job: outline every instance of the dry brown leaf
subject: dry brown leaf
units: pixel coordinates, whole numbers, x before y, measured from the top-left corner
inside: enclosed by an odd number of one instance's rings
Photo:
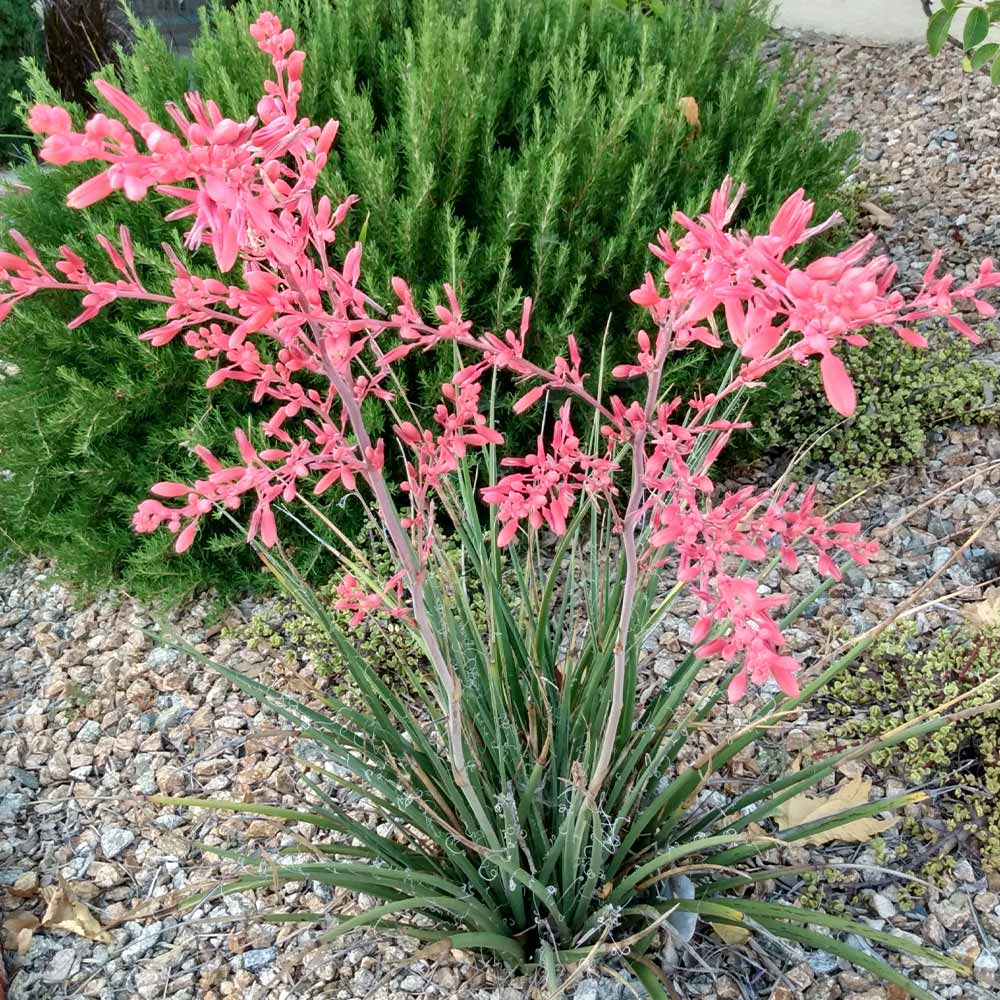
[[[865,772],[865,765],[863,761],[853,760],[848,760],[840,763],[837,767],[837,771],[844,777],[850,779],[856,779],[862,777]]]
[[[691,96],[684,96],[679,99],[677,103],[677,108],[683,113],[684,117],[688,124],[694,130],[696,134],[700,134],[701,130],[699,107],[695,98]]]
[[[17,952],[21,956],[26,954],[30,945],[33,933],[40,925],[40,921],[35,914],[27,912],[14,912],[5,916],[3,922],[3,928],[6,947]]]
[[[875,203],[870,201],[861,201],[860,206],[876,224],[882,227],[891,227],[895,222],[895,218],[891,214]]]
[[[90,940],[108,944],[112,943],[112,937],[100,925],[86,905],[74,897],[64,882],[42,890],[47,903],[47,908],[41,922],[41,927],[65,931]]]
[[[856,777],[840,785],[828,798],[803,794],[793,797],[779,806],[775,816],[780,831],[820,820],[868,803],[871,790],[871,782],[860,777]],[[846,822],[842,825],[799,840],[796,844],[810,844],[817,846],[833,841],[865,843],[896,824],[897,819],[881,820],[874,817],[868,817]]]
[[[751,938],[751,932],[747,928],[733,925],[713,922],[709,921],[710,925],[717,936],[727,945],[736,947],[744,944]]]
[[[966,607],[964,613],[970,624],[977,629],[985,629],[1000,625],[1000,587],[992,586],[984,591],[982,600]]]

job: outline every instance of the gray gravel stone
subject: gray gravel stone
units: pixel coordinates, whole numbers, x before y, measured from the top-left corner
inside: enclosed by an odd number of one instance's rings
[[[77,735],[77,741],[87,743],[93,743],[97,741],[101,734],[101,728],[99,723],[93,720],[88,720],[81,728]]]
[[[134,927],[133,938],[128,945],[120,954],[121,961],[126,965],[131,965],[151,951],[160,940],[164,924],[160,921],[154,921],[145,925],[125,925],[130,928]]]
[[[807,960],[808,964],[813,971],[818,975],[832,974],[840,968],[840,961],[837,956],[824,952],[815,952],[810,954]]]
[[[116,858],[135,842],[135,835],[132,831],[116,827],[110,827],[102,832],[100,839],[101,849],[105,858],[111,860]]]
[[[18,815],[24,807],[26,799],[24,795],[16,793],[7,793],[0,796],[0,823],[14,823]]]
[[[42,976],[45,982],[55,984],[62,983],[69,979],[80,967],[81,957],[78,951],[72,948],[63,948],[53,954]]]
[[[253,972],[258,971],[267,967],[275,961],[277,957],[277,950],[274,946],[269,948],[255,949],[249,950],[243,953],[241,957],[241,965],[243,969]]]

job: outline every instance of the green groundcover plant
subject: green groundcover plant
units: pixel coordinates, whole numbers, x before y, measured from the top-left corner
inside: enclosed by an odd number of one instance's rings
[[[810,457],[827,460],[844,473],[870,482],[880,478],[890,466],[905,465],[924,452],[928,435],[936,427],[951,423],[992,423],[997,420],[995,368],[976,360],[975,349],[967,340],[950,337],[944,332],[930,331],[928,349],[915,351],[888,330],[872,330],[870,346],[845,348],[842,359],[858,389],[857,412],[846,422],[826,406],[817,372],[809,370],[788,389],[779,411],[764,415],[758,424],[779,446],[808,448]],[[987,338],[995,338],[995,330],[988,329]]]
[[[187,248],[209,247],[215,273],[199,276],[169,247],[170,291],[148,289],[127,227],[100,242],[114,279],[100,277],[67,245],[50,268],[20,233],[10,234],[19,252],[0,254],[0,317],[39,292],[62,289],[81,296],[80,325],[123,298],[163,310],[143,339],[162,347],[178,337],[216,362],[210,385],[236,381],[273,406],[262,426],[265,448],[235,428],[238,459],[227,461],[198,445],[205,472],[193,484],[159,481],[134,515],[137,532],[169,531],[178,552],[192,547],[214,509],[235,513],[250,498],[249,539],[338,646],[355,688],[315,710],[221,665],[212,666],[296,727],[320,749],[302,768],[310,803],[300,808],[176,798],[158,801],[276,816],[315,831],[309,858],[232,853],[249,871],[221,889],[230,893],[288,881],[316,881],[373,896],[376,905],[335,922],[329,939],[368,925],[490,953],[518,968],[541,968],[555,991],[569,962],[624,960],[656,999],[667,997],[653,945],[685,913],[840,955],[921,998],[932,995],[843,933],[961,970],[962,965],[884,930],[757,895],[757,887],[789,871],[765,860],[769,852],[914,801],[912,794],[879,800],[770,834],[765,828],[778,806],[832,773],[837,765],[943,728],[951,716],[926,717],[720,800],[701,795],[732,759],[856,661],[873,634],[825,654],[804,683],[782,633],[853,562],[865,564],[875,551],[854,522],[829,523],[816,511],[813,493],[777,485],[714,496],[711,468],[743,421],[744,402],[781,364],[818,362],[825,394],[839,414],[851,414],[856,393],[837,350],[875,323],[918,347],[926,343],[911,324],[936,315],[975,339],[954,309],[962,299],[991,314],[980,293],[1000,282],[989,260],[960,288],[931,265],[912,302],[890,288],[894,270],[886,258],[867,259],[873,239],[799,268],[795,250],[838,219],[811,226],[814,206],[799,191],[786,200],[764,233],[753,237],[731,225],[743,193],[726,180],[697,220],[678,212],[679,241],[662,232],[651,250],[662,267],[631,294],[653,331],[639,330],[634,355],[604,378],[584,372],[575,338],[549,368],[526,357],[533,302],[525,299],[517,325],[502,334],[480,332],[463,314],[452,286],[427,320],[405,281],[393,278],[393,306],[379,304],[362,289],[362,244],[334,243],[355,198],[335,204],[317,191],[338,123],[314,124],[298,115],[305,57],[275,16],[264,13],[249,29],[275,70],[252,117],[238,122],[195,93],[168,110],[174,126],[165,129],[128,95],[105,82],[98,88],[116,115],[93,117],[80,132],[62,107],[36,105],[29,125],[46,136],[41,157],[54,165],[97,160],[104,168],[70,192],[74,209],[159,190],[187,223]],[[405,692],[392,690],[281,554],[278,523],[305,516],[344,566],[335,604],[353,618],[384,615],[413,634],[425,661],[407,671]],[[658,691],[640,700],[642,649],[685,591],[697,598],[688,654]],[[311,499],[337,484],[362,498],[392,559],[386,579]],[[739,356],[717,391],[681,398],[663,377],[670,358],[700,345],[721,351],[720,317]],[[438,351],[453,361],[429,421],[402,391],[396,369],[414,354]],[[542,409],[546,428],[529,454],[508,450],[493,401],[504,380],[517,386],[516,414]],[[825,582],[795,607],[760,579],[796,567],[809,549]],[[746,701],[750,687],[773,686],[737,727],[704,726],[721,703]],[[390,408],[392,431],[373,435],[364,411],[373,397]],[[385,475],[390,448],[406,456],[400,506]],[[363,796],[381,822],[369,826],[348,811],[345,796]],[[577,413],[592,428],[584,439],[573,431]]]
[[[622,360],[631,308],[618,294],[643,271],[644,246],[674,207],[696,212],[727,173],[749,184],[738,222],[758,229],[775,213],[785,193],[802,183],[827,213],[853,148],[852,138],[824,139],[818,118],[821,96],[808,82],[793,84],[789,60],[765,69],[759,54],[769,29],[759,0],[739,0],[718,10],[705,0],[672,1],[646,16],[588,0],[350,0],[282,0],[276,12],[296,30],[316,72],[304,83],[301,112],[319,122],[336,116],[343,129],[318,189],[335,203],[354,190],[364,199],[342,223],[340,239],[365,244],[364,290],[380,301],[390,294],[393,274],[406,274],[421,308],[438,304],[445,280],[460,294],[467,316],[494,330],[516,324],[525,294],[536,302],[528,355],[549,366],[572,331],[589,371],[599,365],[603,331],[611,318],[607,364]],[[254,418],[244,393],[203,387],[212,366],[178,345],[153,353],[132,334],[146,320],[144,304],[121,302],[84,327],[68,330],[65,304],[42,299],[24,303],[0,334],[0,358],[18,367],[19,376],[0,382],[0,467],[15,473],[0,483],[0,528],[20,547],[51,554],[78,583],[98,587],[118,573],[132,593],[163,600],[206,582],[227,590],[247,584],[259,563],[222,520],[206,531],[202,546],[177,559],[159,539],[128,532],[128,514],[150,481],[190,478],[199,467],[192,443],[222,448],[234,423],[249,431]],[[193,86],[240,118],[252,114],[268,68],[246,31],[260,5],[241,3],[231,10],[211,7],[190,59],[173,55],[152,29],[136,27],[134,49],[119,59],[118,78],[143,106],[156,109]],[[22,172],[29,194],[4,199],[3,215],[37,246],[54,250],[64,242],[78,251],[127,223],[149,287],[168,291],[170,275],[159,246],[165,241],[197,270],[163,217],[168,201],[153,190],[144,202],[94,206],[84,219],[65,205],[66,193],[92,169],[78,164],[57,172],[30,165]],[[409,356],[396,372],[415,407],[430,414],[448,359],[429,353]],[[671,359],[670,378],[680,389],[717,385],[728,359],[705,349]],[[363,512],[336,488],[325,500],[327,514],[351,531]],[[283,539],[301,563],[319,549],[306,533],[288,528]],[[510,430],[520,447],[530,446],[539,423],[528,413]],[[34,100],[52,103],[57,97],[38,70],[28,86]],[[774,383],[753,404],[774,409]],[[509,387],[502,386],[497,406],[509,406]],[[385,411],[371,400],[371,421]]]
[[[921,645],[912,621],[886,632],[850,674],[838,678],[829,688],[829,709],[838,717],[834,730],[836,738],[870,738],[886,728],[933,712],[942,697],[953,699],[975,690],[972,700],[980,700],[987,710],[943,728],[924,740],[911,740],[874,755],[874,762],[884,769],[892,767],[913,783],[932,781],[951,788],[937,803],[951,830],[960,830],[977,844],[983,863],[996,871],[1000,864],[1000,720],[995,693],[982,683],[1000,674],[1000,631],[997,620],[997,593],[994,589],[990,599],[975,607],[977,614],[961,626],[943,630]]]

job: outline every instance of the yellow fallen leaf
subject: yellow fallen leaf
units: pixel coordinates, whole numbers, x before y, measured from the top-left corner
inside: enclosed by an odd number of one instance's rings
[[[747,928],[728,924],[709,922],[716,935],[727,945],[735,947],[742,945],[750,939],[751,933]]]
[[[74,897],[66,885],[62,882],[57,886],[52,886],[42,890],[47,903],[47,908],[41,922],[41,926],[49,929],[62,930],[90,940],[108,944],[112,943],[112,937],[100,925],[86,905]]]
[[[964,613],[971,625],[979,630],[1000,625],[1000,587],[993,586],[983,591],[983,600],[967,606]]]
[[[21,956],[25,955],[29,949],[34,931],[40,924],[38,917],[32,913],[24,912],[13,912],[4,917],[3,928],[6,947],[17,952]]]
[[[872,783],[858,776],[839,786],[828,798],[803,794],[796,796],[780,805],[775,815],[780,831],[831,817],[848,810],[868,803]],[[841,825],[799,840],[797,844],[811,844],[817,846],[834,841],[863,843],[868,841],[896,824],[897,819],[881,820],[871,816],[850,821],[846,821]]]
[[[677,108],[683,113],[684,117],[688,124],[695,132],[700,134],[701,128],[699,106],[695,98],[691,96],[684,96],[679,99],[677,103]]]

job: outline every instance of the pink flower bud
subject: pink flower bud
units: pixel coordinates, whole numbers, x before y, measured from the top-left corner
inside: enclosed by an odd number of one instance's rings
[[[228,118],[223,118],[212,130],[209,140],[210,144],[227,145],[233,143],[238,139],[241,131],[241,126],[236,122]]]
[[[194,519],[179,533],[175,541],[174,548],[179,555],[184,552],[190,547],[193,542],[198,529],[198,520]]]
[[[519,415],[525,412],[533,406],[544,394],[547,388],[546,386],[536,386],[531,389],[515,402],[512,408],[513,412]]]
[[[185,496],[191,491],[189,487],[179,483],[171,482],[160,482],[155,484],[150,488],[150,492],[157,496],[165,498],[175,498]]]
[[[69,208],[80,209],[85,208],[101,200],[111,194],[113,190],[110,179],[110,170],[105,170],[77,186],[67,196],[67,204]]]
[[[36,133],[51,135],[64,135],[70,132],[72,125],[69,113],[64,108],[42,104],[37,104],[30,111],[27,123],[30,130]]]

